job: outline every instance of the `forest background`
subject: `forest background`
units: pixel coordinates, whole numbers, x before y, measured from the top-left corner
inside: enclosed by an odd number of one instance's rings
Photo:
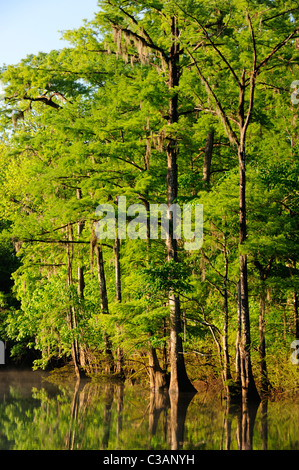
[[[258,391],[298,391],[298,364],[294,341],[299,338],[298,301],[298,98],[299,5],[297,1],[204,1],[181,0],[126,1],[100,1],[95,18],[77,30],[64,32],[70,47],[25,57],[19,64],[3,67],[0,78],[4,88],[1,104],[0,179],[1,190],[0,255],[1,259],[0,336],[13,363],[32,363],[34,368],[54,368],[71,360],[78,375],[111,374],[118,377],[149,379],[151,387],[183,391],[192,389],[192,383],[221,379],[224,387],[250,389],[253,395]],[[126,196],[128,204],[142,203],[148,212],[150,204],[203,204],[204,234],[201,250],[185,251],[183,239],[153,239],[98,240],[95,235],[96,207],[107,202],[117,209],[118,196]]]

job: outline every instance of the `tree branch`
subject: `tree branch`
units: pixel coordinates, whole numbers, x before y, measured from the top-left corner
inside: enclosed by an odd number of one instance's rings
[[[253,53],[254,57],[253,70],[254,72],[256,70],[257,58],[257,54],[256,45],[255,36],[251,20],[250,16],[247,10],[247,19],[249,24],[249,28],[251,33],[252,42],[253,46]]]
[[[258,74],[263,66],[267,64],[267,63],[275,53],[285,45],[299,30],[299,27],[298,27],[282,41],[274,47],[267,57],[266,57],[261,61],[259,65],[256,66],[256,74]]]
[[[298,9],[298,7],[294,8],[287,10],[283,12],[281,12],[271,17],[263,19],[262,22],[266,22],[276,18],[285,14],[290,13],[293,11],[297,11]]]
[[[25,94],[21,99],[28,100],[31,102],[43,102],[43,103],[52,107],[55,109],[61,109],[61,106],[58,104],[52,101],[51,97],[57,93],[52,93],[50,97],[44,96],[46,95],[41,95],[35,98],[29,97]]]
[[[66,240],[46,239],[37,239],[31,238],[33,239],[22,239],[21,241],[25,243],[49,243],[72,244],[85,244],[90,245],[90,241],[76,240]],[[108,247],[112,249],[113,247],[112,245],[101,243],[102,246],[104,246]]]
[[[186,15],[193,19],[199,25],[203,32],[206,38],[210,43],[211,45],[221,58],[223,61],[227,66],[231,72],[234,78],[238,85],[239,86],[240,86],[240,82],[234,70],[229,62],[223,54],[218,48],[217,46],[211,38],[211,37],[208,33],[205,28],[198,19],[185,11],[180,7],[179,7],[183,12]]]
[[[239,145],[238,139],[230,124],[228,117],[225,112],[220,102],[215,93],[206,79],[200,69],[191,52],[186,48],[187,51],[190,56],[193,60],[196,68],[204,84],[209,95],[213,97],[216,104],[217,113],[221,118],[223,122],[225,128],[230,142],[233,144]]]

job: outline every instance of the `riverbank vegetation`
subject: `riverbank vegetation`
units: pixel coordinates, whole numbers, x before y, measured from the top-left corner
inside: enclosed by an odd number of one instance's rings
[[[125,2],[102,0],[94,20],[64,34],[70,48],[25,57],[19,64],[2,67],[1,79],[4,89],[1,104],[0,181],[1,234],[0,245],[1,269],[1,335],[14,362],[29,356],[35,368],[58,367],[71,360],[78,376],[101,374],[134,380],[145,373],[152,388],[169,388],[172,392],[193,391],[195,382],[221,378],[224,389],[233,394],[242,392],[253,399],[272,390],[298,391],[298,366],[291,345],[299,336],[298,303],[298,109],[299,52],[298,5],[296,1],[155,1]],[[107,203],[117,212],[119,197],[126,196],[127,207],[138,202],[149,212],[150,204],[203,204],[203,243],[198,250],[185,250],[184,238],[174,239],[172,222],[168,239],[118,237],[118,223],[115,238],[100,239],[96,237],[97,206]]]

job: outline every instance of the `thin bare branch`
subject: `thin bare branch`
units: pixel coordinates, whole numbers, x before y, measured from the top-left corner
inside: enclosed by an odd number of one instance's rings
[[[279,13],[268,18],[263,19],[262,22],[266,22],[276,18],[280,16],[283,16],[284,15],[298,10],[298,7],[294,8],[293,8]]]
[[[267,57],[264,58],[256,67],[256,72],[257,74],[260,73],[261,68],[265,66],[267,63],[277,51],[281,49],[291,38],[295,36],[295,34],[299,31],[299,27],[298,27],[282,41],[274,47]]]
[[[236,144],[239,145],[238,139],[237,136],[231,126],[229,119],[222,106],[217,96],[204,76],[201,70],[193,56],[191,52],[187,49],[186,49],[188,53],[193,60],[196,68],[200,77],[204,84],[209,95],[213,97],[214,101],[215,101],[217,114],[219,115],[223,123],[227,133],[229,140],[232,144]]]
[[[191,18],[199,25],[203,32],[207,40],[209,41],[211,45],[218,54],[229,69],[238,85],[240,86],[240,81],[233,68],[229,62],[223,54],[218,48],[217,46],[211,38],[211,37],[206,30],[206,29],[198,19],[192,15],[187,12],[182,8],[178,5],[181,10],[183,13]]]
[[[253,68],[254,72],[256,70],[257,58],[257,52],[256,45],[255,36],[251,20],[249,13],[247,11],[247,19],[249,24],[249,28],[251,33],[252,42],[253,46],[253,53],[254,57]]]

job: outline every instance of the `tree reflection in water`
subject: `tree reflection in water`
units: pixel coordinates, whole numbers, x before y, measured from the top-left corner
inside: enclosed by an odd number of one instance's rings
[[[80,380],[77,380],[74,391],[74,394],[71,406],[71,411],[70,424],[67,437],[66,440],[66,446],[68,450],[73,450],[74,446],[75,436],[75,428],[74,424],[76,423],[78,419],[79,397]]]
[[[169,449],[173,450],[177,450],[181,449],[184,443],[184,432],[186,416],[188,408],[195,394],[173,394],[169,395],[167,391],[160,391],[150,390],[150,403],[146,410],[148,413],[148,447],[151,448],[151,441],[157,432],[159,422],[162,420],[162,441],[169,445]],[[103,400],[104,407],[102,423],[103,431],[100,448],[104,450],[108,448],[112,422],[112,406],[115,398],[116,400],[116,443],[120,441],[123,428],[124,383],[115,384],[109,383],[104,385],[102,391],[104,391],[101,396]],[[82,382],[78,381],[75,386],[71,405],[70,422],[66,443],[67,449],[74,449],[76,430],[78,426],[78,417],[83,415],[87,403],[86,396],[87,391],[92,392],[97,396],[99,392],[98,388],[91,384],[87,383],[82,387]]]
[[[299,404],[291,401],[288,406],[282,403],[270,403],[271,417],[268,421],[269,410],[267,401],[262,401],[259,405],[237,404],[227,400],[223,404],[218,395],[212,396],[210,392],[193,395],[183,394],[179,395],[162,392],[151,391],[143,387],[124,383],[100,382],[96,383],[85,380],[75,383],[56,386],[45,383],[35,383],[33,388],[21,381],[12,385],[3,381],[0,384],[0,418],[2,427],[0,434],[0,449],[71,449],[128,450],[132,449],[157,450],[190,450],[201,449],[214,450],[277,449],[281,448],[298,449],[297,427],[299,415]]]
[[[162,391],[160,392],[155,390],[151,390],[150,393],[149,421],[149,439],[156,435],[159,419],[162,413],[162,426],[163,440],[167,442],[167,413],[170,406],[169,395],[167,391]]]
[[[170,409],[171,417],[170,421],[171,437],[171,450],[179,450],[183,446],[184,440],[184,432],[186,416],[188,407],[192,400],[195,394],[170,394]]]
[[[245,400],[241,403],[237,403],[231,402],[229,398],[226,401],[226,408],[225,412],[224,425],[223,427],[225,435],[225,441],[222,449],[227,450],[231,450],[232,435],[231,437],[232,423],[233,419],[236,418],[237,424],[236,433],[236,437],[239,450],[253,450],[253,435],[254,427],[257,411],[259,407],[259,403],[250,403]]]

